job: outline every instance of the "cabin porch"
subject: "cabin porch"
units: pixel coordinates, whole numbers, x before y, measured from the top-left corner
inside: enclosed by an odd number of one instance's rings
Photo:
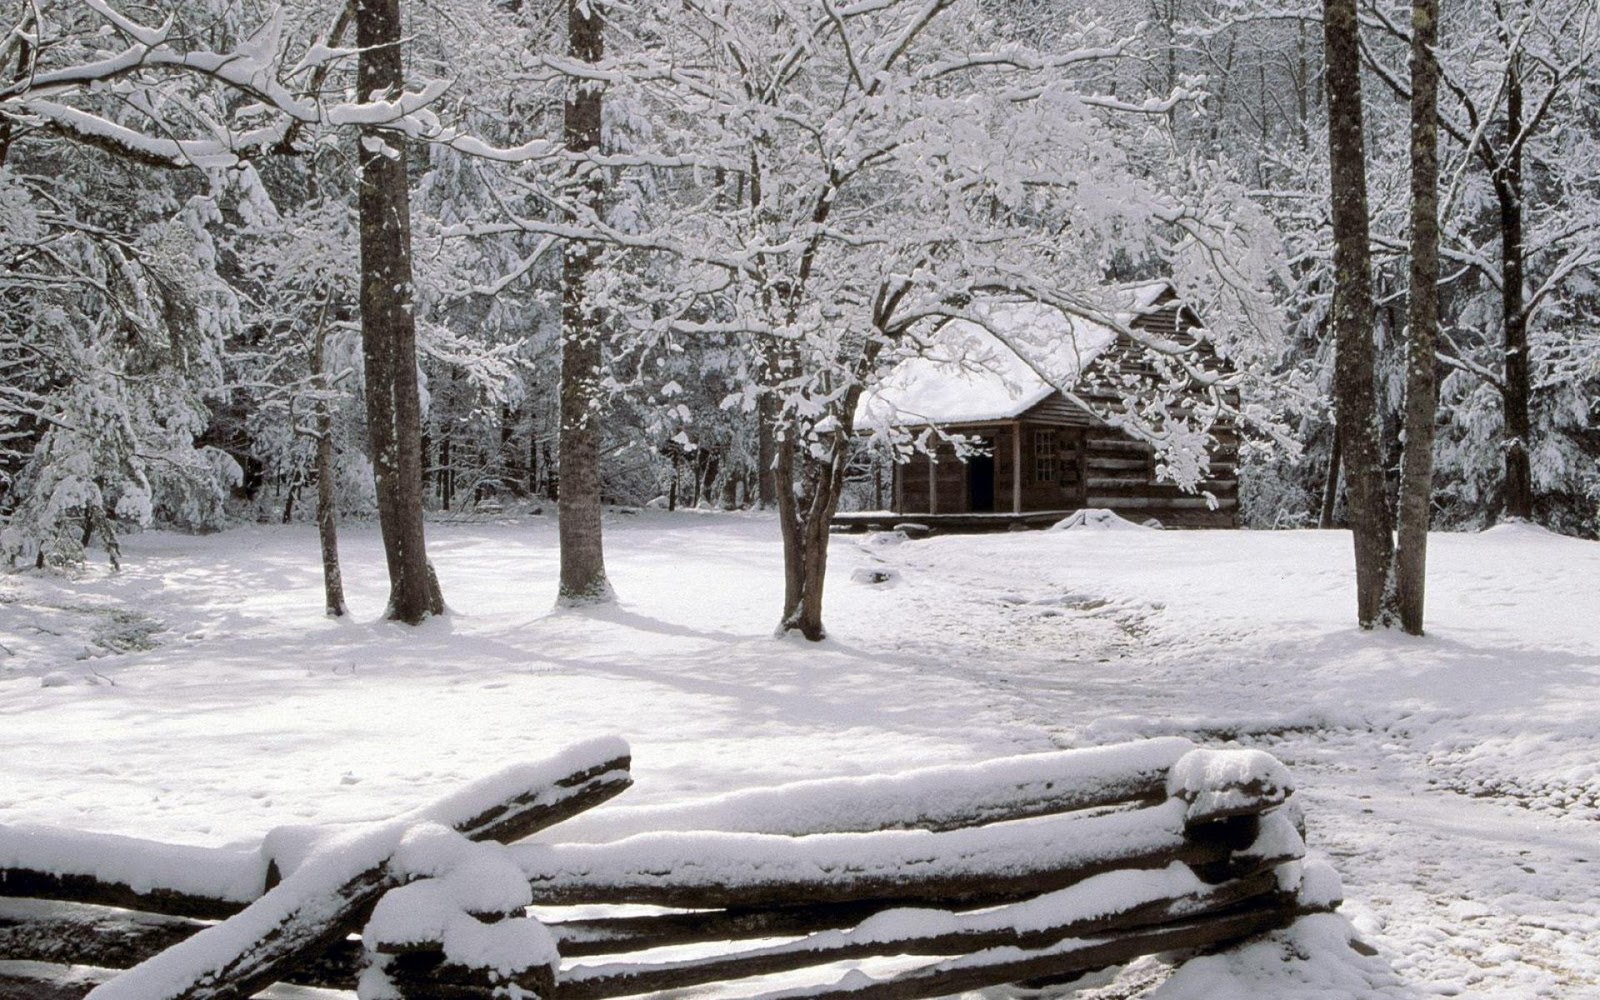
[[[977,449],[961,456],[950,441],[939,441],[928,454],[919,454],[894,469],[892,508],[897,514],[922,518],[941,515],[1010,516],[1069,512],[1085,506],[1085,428],[1015,420],[947,427],[947,432],[962,438]]]
[[[897,526],[910,523],[926,527],[930,534],[957,533],[963,534],[1023,530],[1035,530],[1047,528],[1073,513],[1075,509],[1070,509],[1016,513],[978,513],[904,514],[887,511],[848,512],[836,514],[831,523],[835,530],[849,532],[893,530]]]

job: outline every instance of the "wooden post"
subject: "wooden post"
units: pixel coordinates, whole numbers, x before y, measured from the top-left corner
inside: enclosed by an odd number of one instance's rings
[[[1012,447],[1012,513],[1019,516],[1023,511],[1022,502],[1022,442],[1023,424],[1018,421],[1013,424]]]
[[[928,465],[929,485],[928,490],[929,496],[928,511],[929,515],[938,514],[937,492],[937,476],[938,472],[935,452],[937,448],[936,444],[928,451]]]

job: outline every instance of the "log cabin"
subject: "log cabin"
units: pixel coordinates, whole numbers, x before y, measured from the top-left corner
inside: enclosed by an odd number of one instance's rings
[[[1099,416],[1121,411],[1128,392],[1155,385],[1156,374],[1141,345],[1127,335],[1039,303],[992,303],[983,324],[958,320],[946,326],[931,350],[901,362],[860,400],[856,428],[890,425],[921,440],[926,447],[893,466],[891,514],[946,529],[969,530],[1048,524],[1082,508],[1106,508],[1129,520],[1185,528],[1237,527],[1237,426],[1226,412],[1212,426],[1207,477],[1192,494],[1158,476],[1154,447]],[[1193,356],[1206,366],[1226,371],[1198,317],[1169,281],[1155,281],[1118,290],[1124,308],[1115,317],[1123,326],[1193,348]],[[842,514],[837,523],[858,527],[876,523],[868,513]],[[1228,389],[1228,402],[1237,407],[1237,389]]]

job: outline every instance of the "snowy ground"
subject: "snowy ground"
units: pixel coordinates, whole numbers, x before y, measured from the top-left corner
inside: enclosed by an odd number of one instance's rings
[[[1600,546],[1522,527],[1434,538],[1428,639],[1355,631],[1348,536],[1341,533],[1075,531],[901,541],[894,535],[836,537],[826,617],[833,637],[819,647],[771,638],[782,588],[775,524],[765,516],[650,513],[608,518],[608,563],[622,603],[599,614],[554,613],[555,531],[549,520],[430,526],[430,544],[453,614],[414,630],[374,622],[384,595],[381,554],[372,528],[345,528],[346,573],[355,622],[322,619],[315,537],[310,527],[246,528],[205,537],[153,533],[125,540],[123,574],[0,576],[0,822],[28,821],[212,845],[251,844],[275,824],[388,817],[499,767],[599,733],[623,734],[635,749],[633,804],[826,774],[868,773],[1169,733],[1266,747],[1294,768],[1309,815],[1309,839],[1345,876],[1346,914],[1379,954],[1369,960],[1345,949],[1337,920],[1311,921],[1295,934],[1191,964],[1161,986],[1162,968],[1134,968],[1104,995],[1161,997],[1600,997]],[[890,571],[877,586],[851,579],[860,568]]]

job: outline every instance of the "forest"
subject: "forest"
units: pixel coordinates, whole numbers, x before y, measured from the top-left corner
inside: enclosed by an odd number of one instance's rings
[[[388,545],[392,616],[414,622],[445,606],[422,540],[425,512],[560,509],[563,601],[604,601],[603,504],[778,508],[788,570],[783,625],[818,637],[828,523],[835,511],[870,504],[872,477],[930,446],[928,437],[855,417],[861,393],[994,298],[1036,302],[1120,328],[1114,290],[1136,280],[1168,278],[1202,317],[1227,374],[1201,371],[1185,347],[1142,335],[1149,374],[1100,415],[1151,445],[1164,476],[1190,489],[1205,480],[1207,433],[1221,414],[1237,422],[1240,521],[1251,528],[1356,525],[1366,592],[1384,593],[1392,524],[1466,530],[1518,518],[1588,538],[1600,527],[1600,342],[1597,12],[1586,0],[1430,5],[1242,0],[1057,3],[999,0],[626,4],[456,0],[343,4],[334,0],[78,1],[11,6],[0,87],[0,548],[11,567],[73,566],[149,524],[203,532],[249,521],[320,524],[330,613],[340,613],[337,521],[377,517]]]
[[[964,994],[1120,1000],[1556,1000],[1600,996],[1600,765],[1600,8],[1591,0],[8,0],[0,9],[0,930],[0,1000],[729,997],[908,1000]]]

